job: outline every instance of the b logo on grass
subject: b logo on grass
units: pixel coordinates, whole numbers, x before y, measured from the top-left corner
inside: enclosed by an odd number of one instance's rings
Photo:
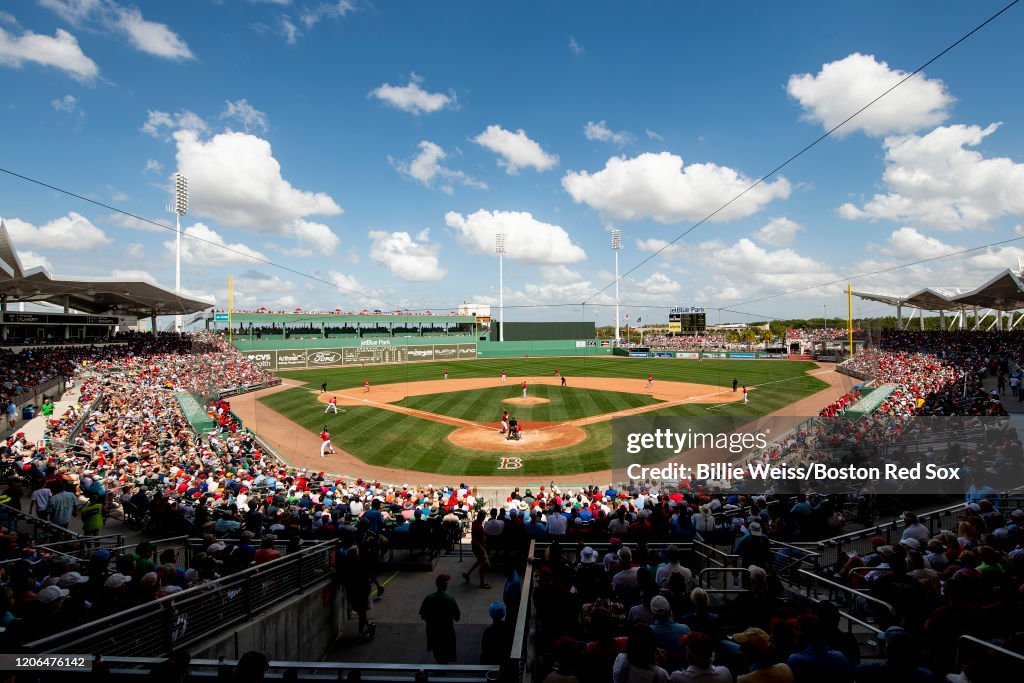
[[[499,470],[516,469],[521,469],[523,465],[522,459],[518,457],[513,458],[507,457],[503,457],[498,467]]]

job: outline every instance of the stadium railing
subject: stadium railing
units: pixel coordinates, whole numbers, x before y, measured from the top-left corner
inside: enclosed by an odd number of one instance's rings
[[[264,382],[251,384],[238,385],[217,390],[216,398],[221,399],[233,396],[260,390],[280,385],[283,381],[278,377],[274,377]]]
[[[50,540],[80,540],[81,535],[51,522],[21,511],[5,504],[0,504],[0,524],[12,533],[27,532],[36,542],[43,539]]]
[[[533,623],[531,616],[533,580],[533,565],[528,563],[522,578],[522,591],[519,604],[517,608],[513,639],[508,660],[503,668],[501,681],[525,681],[529,666],[536,658],[534,650]],[[528,557],[536,557],[538,546],[537,541],[530,541]]]
[[[107,656],[162,656],[177,648],[185,647],[222,632],[230,625],[251,620],[253,616],[328,579],[338,542],[332,541],[318,544],[282,558],[132,608],[24,645],[24,651],[34,653],[85,652]]]
[[[816,543],[816,551],[820,557],[820,561],[822,569],[830,569],[839,565],[840,561],[845,562],[847,552],[854,551],[864,553],[871,551],[868,539],[878,536],[882,537],[888,546],[899,542],[905,523],[901,517],[889,522],[822,540]],[[927,527],[932,537],[943,530],[955,530],[955,522],[957,515],[964,512],[965,504],[963,500],[931,511],[918,514],[918,521]],[[992,499],[995,506],[1002,510],[1009,508],[1024,507],[1024,494],[1017,492],[1010,492]]]
[[[1019,653],[969,635],[960,635],[957,644],[957,660],[961,665],[966,658],[967,651],[981,651],[1001,661],[1000,669],[1003,674],[1003,681],[1021,680],[1024,675],[1024,654]]]
[[[445,664],[410,664],[359,662],[307,662],[270,660],[266,680],[344,681],[351,672],[359,672],[361,682],[414,683],[419,672],[424,672],[430,682],[464,683],[482,683],[499,680],[497,667],[487,665]],[[94,661],[92,674],[65,674],[67,680],[86,680],[96,673],[109,681],[142,681],[150,677],[151,667],[166,660],[153,657],[99,657]],[[238,661],[234,660],[191,659],[189,663],[187,680],[234,680],[232,670]]]
[[[105,396],[101,392],[83,409],[78,418],[64,438],[60,439],[52,439],[46,438],[47,444],[49,448],[58,453],[64,453],[74,443],[89,417],[97,408],[103,400]]]

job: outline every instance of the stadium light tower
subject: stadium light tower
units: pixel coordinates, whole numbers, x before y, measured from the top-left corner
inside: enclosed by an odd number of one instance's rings
[[[495,252],[499,258],[499,341],[504,342],[504,319],[503,296],[503,257],[506,252],[506,235],[503,233],[496,233],[495,238]]]
[[[181,230],[180,219],[182,215],[186,215],[188,210],[188,180],[186,176],[176,172],[174,179],[175,200],[173,204],[167,206],[167,211],[176,215],[176,261],[175,284],[175,293],[180,296],[181,292]],[[175,317],[175,331],[180,334],[182,330],[182,316],[179,312]]]
[[[619,324],[620,320],[619,301],[619,252],[622,248],[621,229],[613,229],[611,232],[611,246],[614,253],[615,277],[615,301],[616,305],[615,314],[615,341],[613,341],[613,345],[618,342],[620,333]]]

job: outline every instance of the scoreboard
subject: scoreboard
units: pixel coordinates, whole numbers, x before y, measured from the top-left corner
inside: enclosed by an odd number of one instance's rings
[[[669,313],[669,330],[670,334],[691,334],[704,332],[706,328],[706,316],[704,307],[673,307]]]

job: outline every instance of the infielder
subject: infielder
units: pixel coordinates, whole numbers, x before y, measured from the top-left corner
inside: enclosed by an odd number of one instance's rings
[[[507,374],[506,370],[503,369],[501,372],[501,383],[505,383],[507,379]]]
[[[332,396],[325,410],[325,414],[333,409],[334,414],[338,414],[337,403],[337,396]]]

